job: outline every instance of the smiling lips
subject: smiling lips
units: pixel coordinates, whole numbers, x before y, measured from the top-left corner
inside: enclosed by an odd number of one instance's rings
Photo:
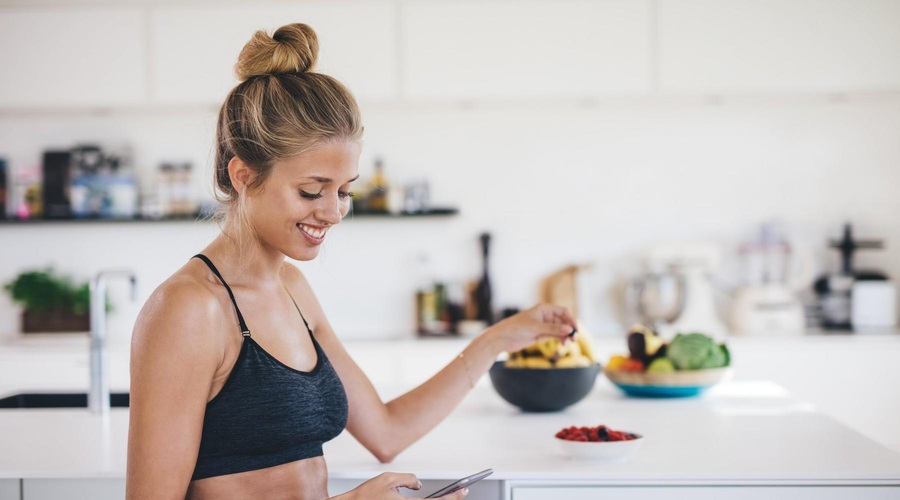
[[[298,223],[297,226],[299,230],[311,239],[317,242],[323,241],[327,229],[323,227],[319,227]]]

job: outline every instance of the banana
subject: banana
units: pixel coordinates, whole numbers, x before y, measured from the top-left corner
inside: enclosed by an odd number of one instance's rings
[[[527,358],[508,359],[503,366],[510,368],[529,368],[540,369],[553,368],[553,363],[545,358],[533,357]]]
[[[537,343],[536,346],[544,358],[549,359],[556,359],[563,355],[561,342],[555,338],[547,338]]]
[[[586,331],[581,328],[575,336],[579,346],[583,355],[589,359],[591,363],[596,363],[598,360],[595,347],[592,336]]]
[[[565,368],[586,367],[591,365],[592,363],[587,357],[579,355],[580,356],[570,356],[562,358],[557,361],[555,365],[556,368]]]
[[[547,338],[518,351],[510,353],[509,358],[505,363],[505,367],[530,368],[564,368],[585,367],[597,362],[594,346],[591,336],[583,330],[579,330],[571,341],[564,344],[559,338]]]

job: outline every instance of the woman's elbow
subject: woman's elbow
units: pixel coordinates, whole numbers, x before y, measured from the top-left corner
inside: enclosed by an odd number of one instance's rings
[[[391,463],[401,451],[397,449],[393,449],[387,446],[372,446],[374,447],[369,447],[369,451],[373,454],[378,461],[383,464]]]
[[[391,463],[394,459],[398,453],[382,452],[372,452],[380,463],[385,464]]]

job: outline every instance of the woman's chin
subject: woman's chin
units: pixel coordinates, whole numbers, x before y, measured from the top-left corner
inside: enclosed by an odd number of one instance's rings
[[[287,253],[286,251],[286,256],[291,259],[297,261],[310,261],[315,259],[318,255],[320,250],[320,246],[313,247],[307,247],[299,249],[290,249]]]

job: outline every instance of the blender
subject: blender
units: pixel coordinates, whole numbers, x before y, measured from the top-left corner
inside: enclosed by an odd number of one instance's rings
[[[806,329],[805,310],[799,294],[811,269],[811,255],[805,254],[792,247],[777,224],[765,223],[755,239],[743,245],[740,250],[744,266],[744,284],[737,289],[731,305],[730,320],[732,333],[747,335],[796,335],[804,333]]]

